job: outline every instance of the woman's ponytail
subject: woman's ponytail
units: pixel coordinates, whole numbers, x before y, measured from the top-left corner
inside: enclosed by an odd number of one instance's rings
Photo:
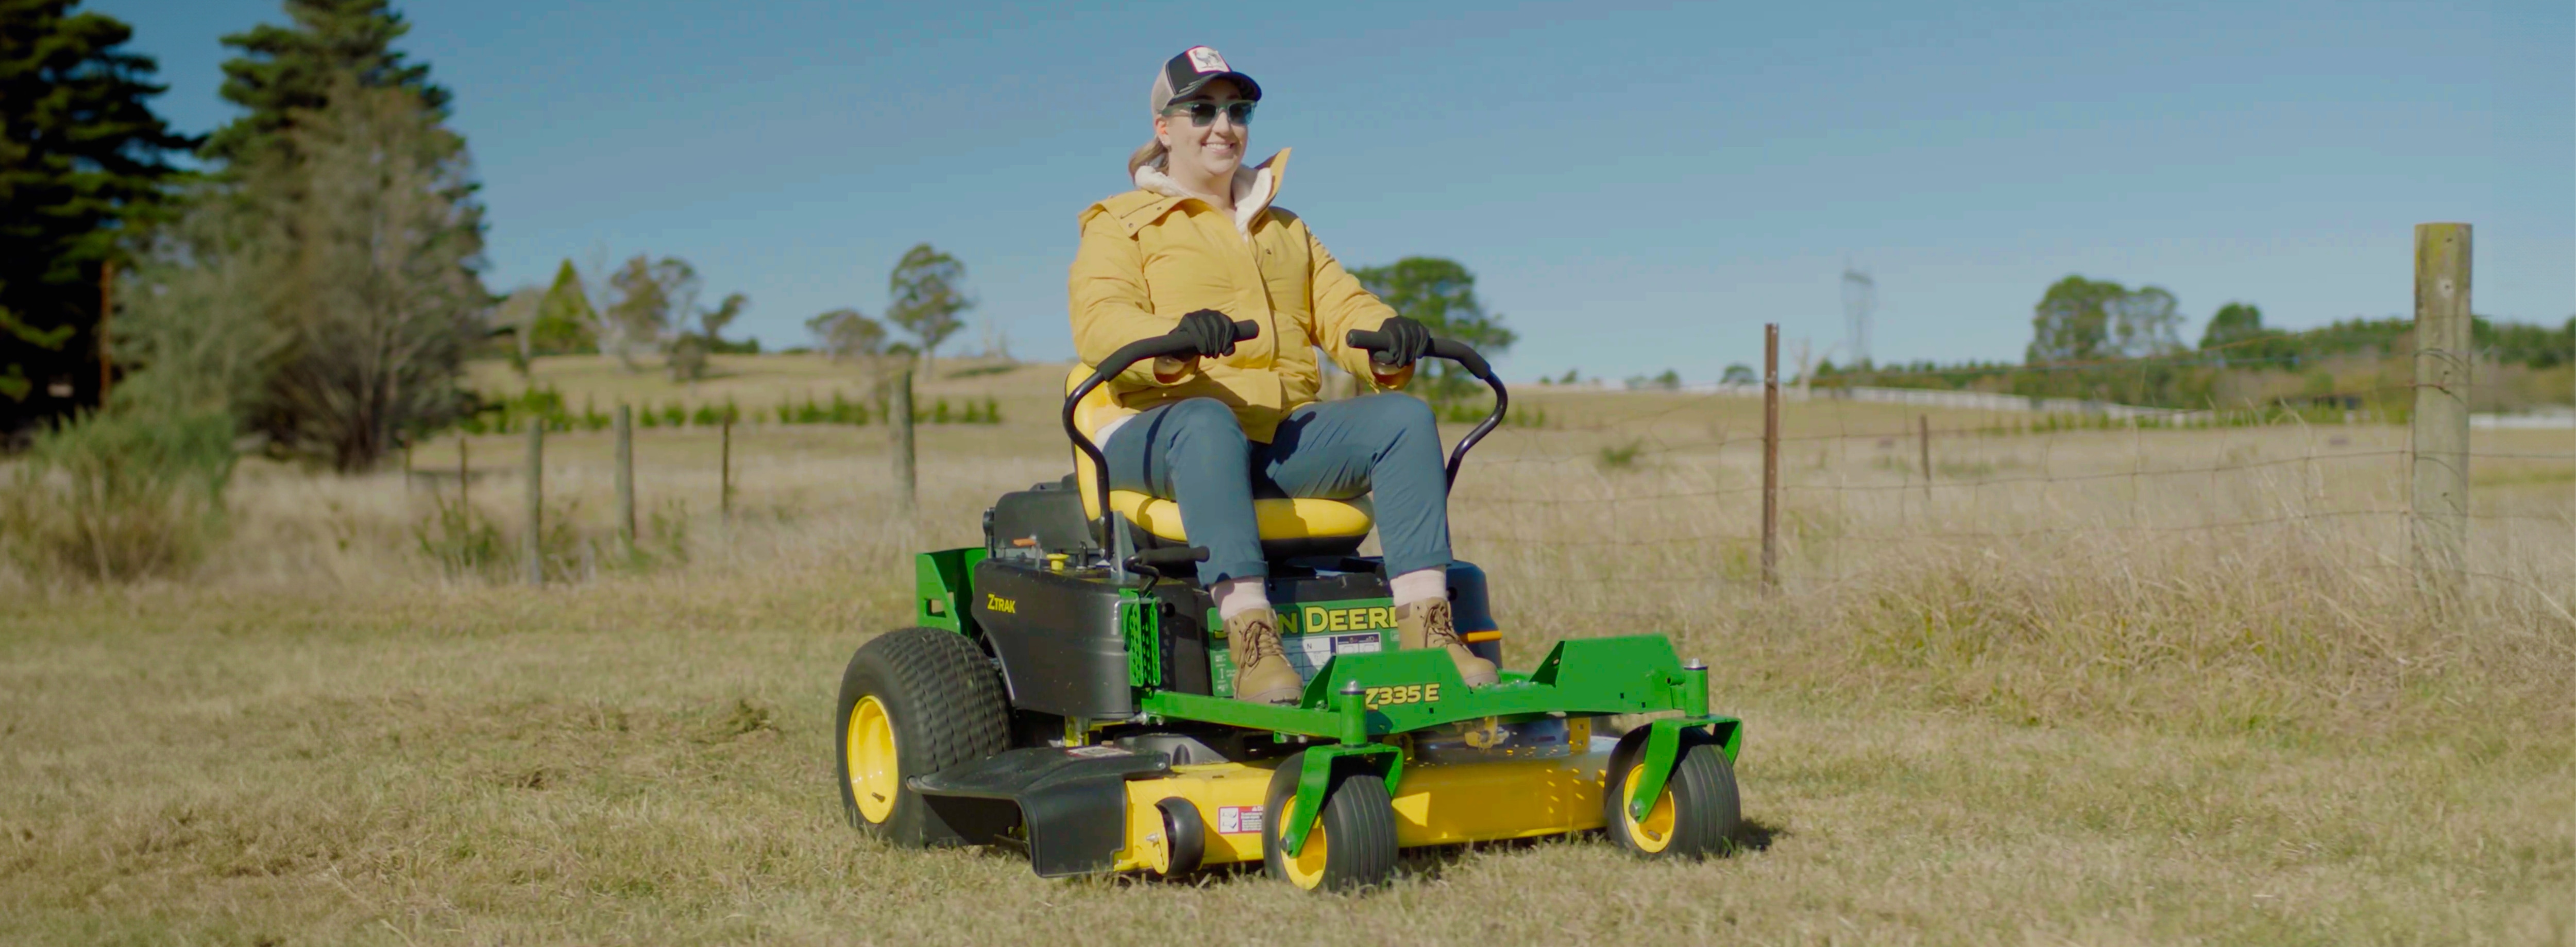
[[[1158,139],[1150,140],[1131,155],[1127,165],[1128,176],[1132,180],[1140,168],[1150,165],[1160,164],[1169,149]]]

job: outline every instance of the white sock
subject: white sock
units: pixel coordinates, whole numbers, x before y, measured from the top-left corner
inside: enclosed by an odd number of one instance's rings
[[[1398,607],[1447,597],[1446,568],[1425,568],[1397,575],[1389,581],[1394,602]]]
[[[1255,609],[1268,609],[1272,606],[1267,598],[1264,578],[1258,576],[1224,580],[1217,583],[1212,590],[1221,620],[1229,620],[1239,614]]]

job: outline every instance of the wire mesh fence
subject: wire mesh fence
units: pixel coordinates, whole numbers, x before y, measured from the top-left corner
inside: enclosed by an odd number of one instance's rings
[[[2414,565],[2416,513],[2411,496],[2417,461],[2406,409],[2417,385],[2412,382],[2309,391],[2301,399],[2223,409],[2120,406],[2009,398],[1958,406],[1813,389],[1789,400],[1777,436],[1780,576],[1791,588],[1826,589],[1867,577],[1892,562],[2078,546],[2088,555],[2146,554],[2199,545],[2214,557],[2257,536],[2402,577]],[[1737,386],[1696,392],[1590,393],[1590,412],[1559,407],[1567,423],[1492,441],[1496,454],[1471,463],[1453,499],[1453,533],[1463,555],[1518,562],[1516,582],[1602,600],[1658,596],[1653,590],[1719,582],[1750,589],[1760,582],[1763,437],[1760,389]],[[2468,433],[2468,576],[2539,587],[2557,599],[2576,586],[2576,431],[2497,428]],[[2018,385],[2006,372],[1994,387]]]

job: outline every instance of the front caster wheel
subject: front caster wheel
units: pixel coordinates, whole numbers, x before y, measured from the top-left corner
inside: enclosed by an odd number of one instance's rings
[[[1303,751],[1285,758],[1274,772],[1266,793],[1263,849],[1268,874],[1307,890],[1347,891],[1378,886],[1392,879],[1396,864],[1397,846],[1393,808],[1383,777],[1365,770],[1339,774],[1324,796],[1319,816],[1293,812],[1297,784],[1304,760]],[[1299,855],[1288,856],[1283,839],[1286,826],[1301,817],[1316,820]]]
[[[1708,743],[1685,747],[1670,776],[1644,818],[1635,817],[1629,804],[1644,769],[1641,752],[1622,753],[1612,769],[1612,780],[1603,796],[1608,833],[1625,849],[1644,858],[1697,859],[1729,852],[1741,821],[1740,803],[1731,764],[1720,747]]]
[[[1195,872],[1203,865],[1205,848],[1204,821],[1197,808],[1188,799],[1176,796],[1163,799],[1155,804],[1162,824],[1161,830],[1148,847],[1143,866],[1156,877],[1167,879]]]

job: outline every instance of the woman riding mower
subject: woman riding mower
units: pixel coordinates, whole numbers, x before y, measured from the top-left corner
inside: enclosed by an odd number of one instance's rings
[[[1154,137],[1127,162],[1136,189],[1092,204],[1080,215],[1081,243],[1070,273],[1070,317],[1077,353],[1095,365],[1126,343],[1179,331],[1197,340],[1195,354],[1141,362],[1110,382],[1116,409],[1081,423],[1107,456],[1110,486],[1177,502],[1186,535],[1210,552],[1197,574],[1213,598],[1237,659],[1234,692],[1240,700],[1294,704],[1304,683],[1282,653],[1252,501],[1257,495],[1349,499],[1372,493],[1402,648],[1443,648],[1471,687],[1496,682],[1495,665],[1471,653],[1455,629],[1446,584],[1450,560],[1445,481],[1435,417],[1423,401],[1389,392],[1404,386],[1433,340],[1427,329],[1376,299],[1318,243],[1299,216],[1273,205],[1289,155],[1285,150],[1258,166],[1244,166],[1248,126],[1263,90],[1203,45],[1171,58],[1154,78],[1150,101]],[[1318,403],[1318,347],[1373,391],[1358,398]],[[1393,342],[1377,355],[1347,345],[1350,330],[1378,330]],[[1257,337],[1237,339],[1235,320],[1258,323]]]

